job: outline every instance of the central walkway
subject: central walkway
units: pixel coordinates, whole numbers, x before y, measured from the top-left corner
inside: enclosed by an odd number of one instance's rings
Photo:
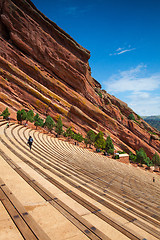
[[[9,128],[6,128],[6,122],[0,121],[0,213],[0,240],[12,239],[39,239],[43,240],[47,239],[60,240],[100,239],[107,240],[144,239],[153,240],[160,239],[160,197],[159,193],[160,187],[160,178],[158,175],[154,184],[152,181],[154,174],[137,169],[130,165],[126,165],[117,161],[81,148],[39,132],[17,124],[11,124]],[[31,151],[27,143],[27,139],[31,135],[34,140]]]

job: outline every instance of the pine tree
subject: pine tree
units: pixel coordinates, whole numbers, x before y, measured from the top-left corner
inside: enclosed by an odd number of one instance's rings
[[[39,117],[34,123],[35,127],[36,125],[36,130],[38,126],[39,126],[43,127],[44,123],[43,119],[42,119]]]
[[[43,127],[44,126],[44,122],[42,118],[40,118],[38,113],[36,113],[36,115],[34,117],[34,125],[36,126],[36,130],[38,126]]]
[[[129,160],[133,161],[131,162],[136,162],[136,155],[131,152],[129,152]]]
[[[96,135],[95,140],[95,142],[94,147],[95,145],[96,149],[104,149],[105,147],[105,141],[103,136],[103,132],[101,131]]]
[[[34,123],[34,114],[33,110],[29,110],[26,114],[26,124],[28,121],[32,123],[33,121]]]
[[[79,142],[82,142],[83,140],[83,136],[79,133],[77,134],[75,134],[74,139]]]
[[[60,116],[57,121],[57,123],[55,127],[55,132],[58,134],[56,135],[61,135],[63,132],[63,126],[62,121]]]
[[[21,115],[22,121],[25,120],[26,120],[27,113],[26,112],[23,108],[21,111]]]
[[[72,137],[74,133],[71,128],[70,126],[69,128],[67,128],[64,134],[64,136],[70,138],[68,137]]]
[[[54,126],[55,126],[55,122],[54,121],[50,115],[49,114],[46,118],[44,125],[45,126],[47,127],[50,132],[51,132]]]
[[[36,113],[36,115],[34,117],[34,125],[36,126],[36,130],[38,126],[39,126],[43,127],[44,125],[44,120],[40,118],[38,113]]]
[[[18,110],[17,113],[17,121],[22,124],[22,121],[26,119],[26,113],[24,109],[20,110]]]
[[[96,135],[93,130],[89,130],[87,133],[86,139],[87,138],[88,139],[88,143],[90,146],[91,148],[91,146],[95,141],[95,139]]]
[[[34,121],[37,121],[39,118],[39,114],[37,112],[36,115],[34,117]]]
[[[158,153],[155,153],[152,159],[153,164],[156,166],[160,165],[160,155],[159,157]]]
[[[21,111],[19,109],[17,112],[17,121],[20,122],[21,122]]]
[[[112,140],[110,136],[108,136],[105,143],[105,150],[109,153],[114,152],[114,146],[112,142]]]
[[[136,156],[137,162],[141,164],[141,165],[146,163],[150,161],[150,159],[148,158],[146,153],[143,148],[140,148],[138,152],[138,149],[136,152]]]
[[[3,119],[9,120],[8,119],[10,115],[9,111],[8,110],[8,106],[2,113],[0,116],[3,116]]]

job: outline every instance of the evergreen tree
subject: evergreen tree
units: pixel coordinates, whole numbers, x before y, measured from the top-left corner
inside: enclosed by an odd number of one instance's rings
[[[27,113],[26,112],[23,108],[21,111],[21,115],[22,121],[25,120],[26,120]]]
[[[95,145],[96,149],[105,149],[105,143],[104,136],[102,131],[101,131],[96,135],[95,140],[95,142],[94,147]]]
[[[86,148],[87,146],[89,143],[89,142],[88,138],[84,138],[84,143],[86,144]]]
[[[136,155],[131,152],[129,152],[129,160],[133,161],[131,162],[136,162]]]
[[[113,155],[114,153],[114,149],[109,149],[108,148],[107,153]]]
[[[93,130],[89,130],[87,133],[86,139],[87,138],[88,139],[88,143],[90,146],[91,148],[91,146],[95,141],[95,139],[96,135]]]
[[[43,119],[40,118],[38,113],[36,113],[36,115],[34,117],[34,125],[36,126],[36,130],[38,126],[44,127],[42,126],[44,126],[44,122]]]
[[[51,132],[54,126],[55,126],[55,122],[54,121],[50,115],[49,114],[46,118],[44,125],[45,126],[47,127],[50,132]]]
[[[136,156],[137,162],[141,164],[141,165],[146,163],[150,161],[150,159],[148,158],[146,153],[143,148],[140,148],[138,152],[138,149],[136,152]]]
[[[3,116],[3,119],[9,120],[8,119],[10,115],[9,111],[8,110],[8,106],[2,113],[0,116]]]
[[[60,116],[57,121],[57,124],[55,126],[55,132],[59,135],[61,135],[63,132],[63,126],[62,121]]]
[[[108,136],[105,143],[105,150],[109,153],[114,152],[114,146],[112,142],[112,140],[110,136]]]
[[[19,109],[17,112],[17,119],[18,123],[21,122],[21,111]]]
[[[146,165],[149,167],[153,165],[153,163],[148,156],[146,159],[145,157],[145,161],[144,159]]]
[[[24,109],[20,110],[18,110],[17,113],[17,121],[22,124],[22,121],[26,119],[26,113]]]
[[[37,121],[39,118],[39,114],[37,112],[36,115],[34,117],[34,121]]]
[[[76,135],[75,132],[72,131],[71,136],[72,139],[75,139],[76,136],[74,135]]]
[[[69,137],[68,138],[73,136],[74,134],[74,133],[71,128],[70,126],[69,129],[68,127],[64,134],[65,137]]]
[[[39,118],[34,122],[35,127],[36,125],[36,130],[38,126],[43,127],[44,123],[43,119]]]
[[[156,166],[160,165],[160,155],[159,157],[158,153],[155,153],[152,159],[153,164]]]
[[[77,134],[75,134],[74,139],[78,141],[78,142],[82,142],[83,140],[83,136],[79,133]]]
[[[29,110],[26,114],[26,124],[28,121],[32,123],[33,121],[34,123],[34,114],[33,110]]]

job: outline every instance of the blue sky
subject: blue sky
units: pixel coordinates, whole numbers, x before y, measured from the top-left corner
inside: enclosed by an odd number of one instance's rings
[[[36,7],[72,37],[81,45],[86,48],[92,53],[89,62],[92,72],[92,76],[101,83],[103,89],[125,102],[138,114],[142,116],[147,115],[160,115],[160,0],[84,0],[37,0],[32,0]]]

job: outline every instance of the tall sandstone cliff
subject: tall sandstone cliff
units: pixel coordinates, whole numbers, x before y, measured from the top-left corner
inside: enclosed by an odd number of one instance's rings
[[[91,76],[91,70],[88,63],[90,56],[90,52],[81,46],[65,32],[40,12],[33,4],[30,0],[0,0],[0,112],[8,106],[11,113],[15,115],[17,110],[24,108],[26,109],[32,109],[40,114],[44,119],[49,113],[56,122],[59,115],[62,117],[63,123],[66,127],[72,126],[74,130],[83,134],[90,129],[99,132],[101,129],[107,137],[108,133],[116,145],[127,152],[131,151],[133,152],[142,146],[150,157],[160,149],[159,132],[154,129],[141,119],[123,102],[101,89],[101,85]],[[133,113],[137,121],[128,120],[128,115]],[[158,136],[153,138],[150,132],[155,132]]]

